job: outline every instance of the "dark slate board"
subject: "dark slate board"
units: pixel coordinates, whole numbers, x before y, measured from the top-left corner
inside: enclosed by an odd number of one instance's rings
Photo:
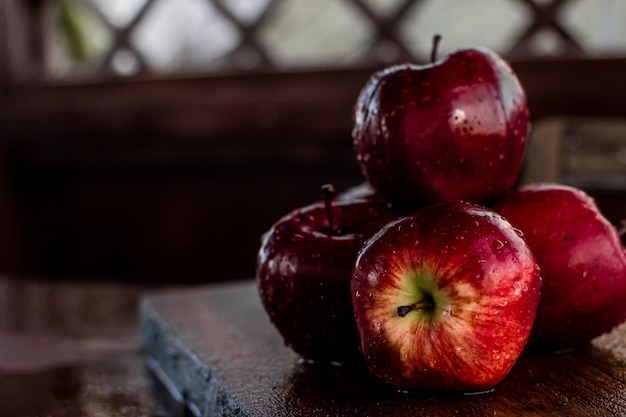
[[[506,379],[491,393],[476,395],[439,395],[399,392],[373,378],[366,370],[304,363],[284,345],[280,336],[272,326],[262,308],[253,282],[246,281],[146,296],[141,305],[141,329],[149,366],[157,377],[198,416],[370,416],[509,416],[626,416],[626,325],[573,352],[556,355],[523,355]]]

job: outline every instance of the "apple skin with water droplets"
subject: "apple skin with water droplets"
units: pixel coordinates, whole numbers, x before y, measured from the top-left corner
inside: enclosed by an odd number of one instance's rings
[[[411,210],[435,202],[461,200],[478,203],[485,203],[514,187],[519,174],[530,126],[527,100],[521,85],[509,65],[495,53],[485,48],[465,48],[457,50],[435,62],[424,65],[405,64],[392,66],[374,74],[364,86],[357,100],[354,111],[353,141],[357,160],[363,173],[374,189],[398,209]]]
[[[626,319],[626,258],[620,237],[616,229],[602,214],[592,198],[582,190],[565,185],[550,183],[536,183],[524,186],[507,194],[495,204],[494,208],[524,233],[524,238],[537,258],[544,281],[541,299],[534,328],[529,343],[529,349],[547,351],[567,349],[583,344],[623,323]]]
[[[402,390],[479,392],[491,389],[504,379],[524,349],[530,334],[540,296],[541,279],[534,255],[514,228],[501,216],[485,207],[463,202],[443,202],[418,210],[386,226],[365,244],[357,259],[351,282],[353,308],[361,340],[361,350],[371,372],[384,381]],[[417,308],[417,303],[431,303]]]
[[[340,201],[346,201],[359,200],[361,199],[385,202],[385,201],[371,186],[368,182],[362,182],[362,183],[349,187],[337,195],[336,199]]]
[[[256,275],[257,285],[263,306],[273,324],[281,334],[286,344],[305,359],[320,362],[332,362],[349,363],[359,361],[358,336],[352,312],[350,289],[351,271],[358,251],[365,241],[386,224],[398,217],[384,202],[368,200],[352,199],[348,201],[336,201],[331,204],[333,214],[340,230],[334,233],[329,223],[324,202],[318,202],[291,212],[275,223],[263,237],[257,260]]]

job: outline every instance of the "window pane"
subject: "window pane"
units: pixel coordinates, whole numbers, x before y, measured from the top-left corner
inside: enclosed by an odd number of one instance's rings
[[[131,36],[132,44],[143,53],[151,69],[156,72],[169,72],[207,68],[217,65],[217,60],[236,46],[239,41],[239,33],[226,19],[217,12],[210,2],[203,0],[162,0],[155,3],[138,26]]]
[[[523,1],[515,0],[340,0],[130,0],[59,0],[54,2],[47,20],[50,34],[47,38],[46,69],[53,77],[64,77],[78,72],[105,71],[126,75],[142,70],[158,74],[265,69],[318,68],[337,68],[360,64],[382,65],[402,60],[422,61],[429,56],[432,36],[436,33],[443,35],[441,51],[467,45],[484,45],[504,55],[515,52],[517,58],[534,58],[548,55],[557,56],[579,51],[578,44],[586,54],[626,54],[626,2],[619,0],[570,0],[557,3],[535,0],[537,7],[553,12],[558,29],[551,25]],[[145,8],[145,14],[138,15]]]

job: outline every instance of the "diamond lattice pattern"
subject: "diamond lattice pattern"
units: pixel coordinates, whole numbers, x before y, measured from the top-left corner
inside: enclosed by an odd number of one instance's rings
[[[234,0],[58,0],[52,8],[49,27],[47,71],[54,76],[67,76],[77,72],[129,75],[144,73],[164,74],[194,72],[334,68],[360,65],[385,64],[401,61],[421,62],[428,58],[432,35],[443,34],[442,50],[470,44],[486,46],[510,59],[589,54],[626,52],[626,2],[619,0],[432,0]]]

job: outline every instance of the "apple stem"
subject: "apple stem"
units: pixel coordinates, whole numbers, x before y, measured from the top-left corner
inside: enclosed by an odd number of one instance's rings
[[[431,58],[431,63],[435,62],[437,57],[438,47],[441,40],[441,35],[436,33],[433,37],[431,53],[430,60]]]
[[[321,188],[324,200],[326,213],[327,218],[329,227],[332,234],[339,234],[340,232],[333,213],[332,206],[332,201],[334,197],[335,193],[335,187],[331,184],[324,184]]]
[[[432,299],[428,298],[415,303],[410,305],[400,306],[397,309],[397,314],[401,317],[405,317],[409,313],[414,310],[427,309],[431,309],[434,307],[434,303]]]

